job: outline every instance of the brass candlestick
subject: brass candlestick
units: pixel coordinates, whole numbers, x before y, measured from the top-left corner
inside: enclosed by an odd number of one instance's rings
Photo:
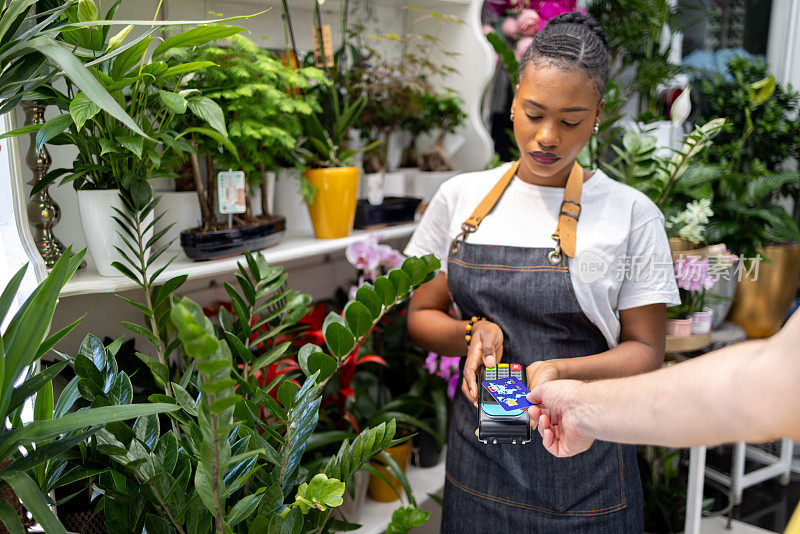
[[[34,241],[44,261],[45,266],[49,269],[53,267],[65,249],[64,245],[53,235],[53,227],[60,221],[60,208],[50,196],[47,186],[32,196],[27,208],[28,220],[36,230],[34,237]],[[51,159],[46,147],[36,150],[36,133],[30,133],[30,145],[27,153],[26,162],[28,166],[33,172],[33,177],[29,184],[35,186],[46,174],[51,164]],[[46,106],[36,102],[29,101],[22,104],[26,114],[25,125],[45,123],[44,114]]]

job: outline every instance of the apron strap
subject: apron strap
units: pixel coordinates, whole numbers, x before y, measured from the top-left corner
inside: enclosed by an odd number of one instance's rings
[[[575,161],[568,178],[560,210],[557,228],[552,237],[556,243],[554,250],[548,256],[549,261],[554,265],[560,263],[562,253],[574,258],[576,245],[577,225],[581,210],[580,198],[582,193],[583,177],[583,170]],[[456,254],[460,241],[464,241],[469,234],[476,231],[485,217],[493,208],[515,175],[521,162],[516,160],[479,204],[470,217],[463,222],[461,226],[462,231],[454,240],[451,246],[451,254]]]

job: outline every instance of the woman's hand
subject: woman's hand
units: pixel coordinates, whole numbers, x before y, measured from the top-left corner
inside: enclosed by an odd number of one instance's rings
[[[585,451],[592,445],[594,439],[588,436],[583,423],[588,408],[579,401],[579,391],[583,383],[576,380],[558,380],[544,383],[533,389],[526,397],[528,401],[539,404],[528,408],[532,428],[536,428],[537,423],[544,447],[552,454],[557,457],[570,457]]]
[[[541,384],[549,381],[556,380],[560,378],[559,370],[557,366],[554,362],[545,360],[546,361],[538,361],[531,364],[526,368],[526,372],[528,383],[528,387],[531,391],[536,387]]]
[[[486,320],[481,320],[473,325],[472,336],[465,362],[462,385],[462,391],[469,401],[477,406],[479,387],[477,383],[477,372],[481,364],[488,368],[496,365],[501,361],[503,349],[503,333],[498,325]]]

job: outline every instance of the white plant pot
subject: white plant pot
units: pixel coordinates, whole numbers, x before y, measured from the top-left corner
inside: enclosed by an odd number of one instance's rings
[[[126,264],[124,260],[115,247],[128,251],[127,247],[119,234],[120,229],[112,217],[118,216],[113,207],[124,210],[122,202],[119,197],[119,190],[101,190],[77,191],[78,205],[82,225],[88,248],[100,276],[116,276],[120,274],[111,264],[116,261]],[[151,212],[143,222],[145,227],[153,221],[154,213]],[[146,242],[152,237],[154,230],[152,227],[144,236]],[[145,256],[149,258],[149,250]]]
[[[712,330],[713,310],[709,307],[704,307],[702,311],[692,313],[692,322],[691,329],[692,335],[700,335],[707,334]]]
[[[407,181],[408,186],[406,190],[409,196],[421,198],[423,202],[429,203],[434,195],[442,184],[454,176],[460,173],[458,170],[438,172],[429,172],[416,170]]]
[[[313,228],[307,206],[300,193],[300,171],[296,169],[283,169],[279,172],[275,187],[275,214],[286,218],[287,233],[306,235],[313,235]]]
[[[155,209],[155,214],[158,219],[154,226],[154,233],[158,233],[171,224],[172,226],[155,244],[156,250],[167,245],[169,251],[181,251],[180,238],[181,232],[201,225],[201,212],[197,193],[193,191],[186,191],[182,192],[160,192],[161,199]]]

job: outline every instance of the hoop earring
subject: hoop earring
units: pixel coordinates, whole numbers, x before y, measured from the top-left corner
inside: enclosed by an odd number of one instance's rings
[[[599,132],[599,123],[595,123],[593,130],[595,134]]]
[[[513,123],[515,116],[515,114],[513,108],[510,113],[510,119]]]

